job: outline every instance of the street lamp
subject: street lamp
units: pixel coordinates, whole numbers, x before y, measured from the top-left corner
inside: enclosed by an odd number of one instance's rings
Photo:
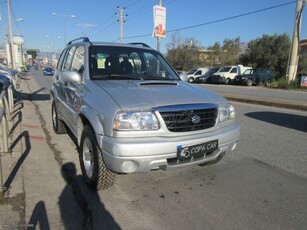
[[[72,18],[76,18],[76,16],[74,15],[67,15],[55,13],[52,13],[53,16],[62,16],[64,20],[64,48],[66,44],[66,17]]]

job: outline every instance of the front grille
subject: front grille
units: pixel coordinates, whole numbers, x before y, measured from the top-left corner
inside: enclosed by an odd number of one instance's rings
[[[174,132],[185,132],[201,130],[207,129],[215,126],[217,117],[218,115],[218,111],[216,106],[209,106],[209,108],[202,108],[192,109],[192,108],[181,110],[163,111],[159,111],[169,131]]]

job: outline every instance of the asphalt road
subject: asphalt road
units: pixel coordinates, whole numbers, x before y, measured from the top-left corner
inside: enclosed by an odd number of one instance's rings
[[[25,96],[30,95],[31,102],[23,102],[35,111],[35,115],[38,119],[32,119],[47,137],[40,142],[31,141],[31,152],[26,160],[25,173],[30,173],[31,177],[25,176],[24,183],[26,195],[25,203],[26,209],[25,219],[28,224],[39,215],[44,216],[40,229],[79,229],[86,221],[95,229],[285,229],[304,229],[307,225],[307,151],[306,146],[307,112],[254,105],[234,102],[238,121],[241,126],[241,138],[238,148],[217,164],[204,167],[197,166],[171,171],[158,171],[142,174],[119,175],[116,184],[108,190],[93,192],[86,187],[81,176],[76,148],[73,140],[67,135],[55,135],[52,129],[49,96],[49,88],[52,82],[50,77],[42,76],[42,71],[34,71],[31,77],[26,77],[21,84],[27,85],[29,92],[24,92]],[[42,206],[44,211],[37,214],[34,209]],[[23,117],[24,122],[30,121],[26,111]],[[77,175],[71,176],[74,166],[77,170]]]

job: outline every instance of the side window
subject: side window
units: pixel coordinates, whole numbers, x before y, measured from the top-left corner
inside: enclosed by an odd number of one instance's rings
[[[70,70],[72,59],[73,55],[75,51],[76,47],[71,47],[66,54],[62,67],[61,71],[62,70],[63,71]]]
[[[201,75],[202,74],[201,70],[199,70],[193,75]]]
[[[231,71],[231,73],[237,73],[237,68],[235,66]]]
[[[82,46],[80,46],[76,48],[75,54],[73,58],[71,66],[71,70],[73,70],[80,73],[81,77],[82,76],[84,69],[84,47]]]

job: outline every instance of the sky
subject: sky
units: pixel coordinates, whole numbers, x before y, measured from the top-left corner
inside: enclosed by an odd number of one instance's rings
[[[123,25],[123,42],[143,42],[154,48],[157,48],[157,39],[152,37],[153,27],[153,6],[158,4],[159,0],[11,0],[11,7],[14,35],[22,35],[24,39],[23,48],[28,49],[38,49],[42,51],[59,52],[64,48],[66,31],[66,42],[85,35],[93,41],[119,42],[120,33],[119,16],[119,8],[125,8],[123,11],[125,23]],[[194,38],[202,47],[209,47],[218,41],[221,45],[225,39],[234,39],[240,36],[241,42],[247,42],[261,37],[265,34],[271,35],[287,33],[291,39],[292,37],[296,5],[296,0],[167,0],[162,0],[162,6],[166,8],[166,38],[161,39],[161,52],[165,53],[167,44],[171,42],[171,38],[175,33],[183,39]],[[8,9],[6,0],[0,0],[0,11],[1,15],[0,26],[0,44],[4,44],[8,25]],[[303,18],[301,28],[301,39],[307,38],[307,7],[303,11]],[[56,12],[56,16],[51,14]]]

